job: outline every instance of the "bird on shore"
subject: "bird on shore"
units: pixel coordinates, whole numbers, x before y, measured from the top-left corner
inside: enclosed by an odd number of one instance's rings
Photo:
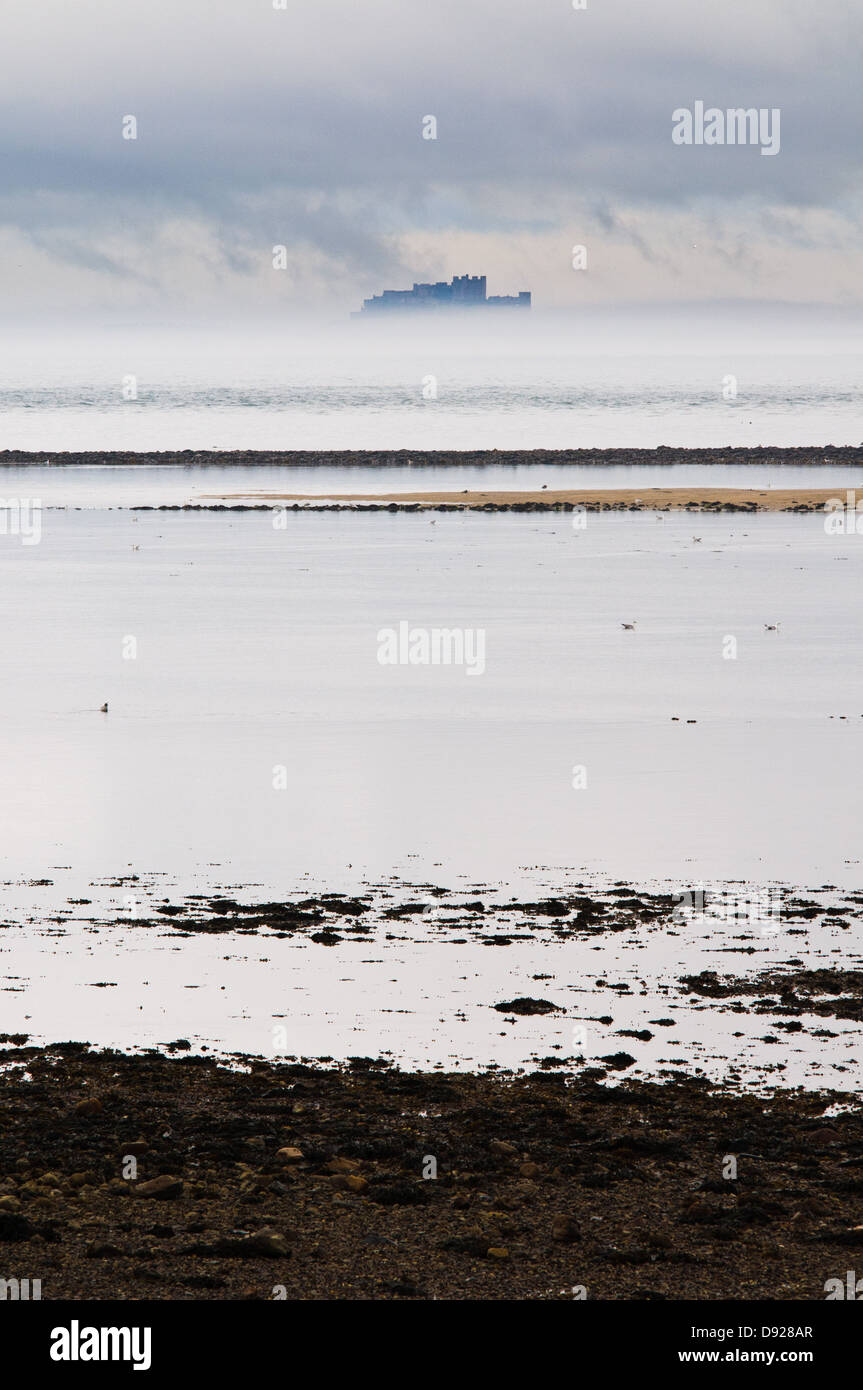
[[[106,701],[100,708],[99,712],[106,714],[108,713],[108,704]]]
[[[636,626],[635,622],[629,623],[622,622],[621,625],[623,629],[627,631],[631,631],[635,630]]]

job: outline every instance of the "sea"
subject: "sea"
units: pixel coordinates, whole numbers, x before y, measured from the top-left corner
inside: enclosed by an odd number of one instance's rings
[[[764,1020],[692,1006],[679,979],[700,969],[860,963],[860,936],[827,924],[751,941],[751,960],[705,929],[551,941],[529,934],[500,950],[438,930],[432,915],[336,948],[295,938],[196,936],[150,926],[155,910],[199,893],[263,902],[327,891],[407,898],[434,888],[487,903],[617,883],[678,894],[705,884],[838,899],[860,888],[863,536],[828,534],[821,514],[592,514],[582,526],[565,514],[232,511],[231,497],[253,489],[314,493],[560,486],[836,486],[838,496],[863,485],[863,463],[833,462],[823,447],[861,443],[861,356],[852,351],[745,352],[595,354],[581,341],[568,351],[420,338],[397,346],[358,323],[334,336],[262,333],[251,342],[168,333],[3,343],[0,448],[45,454],[35,464],[0,463],[3,499],[39,504],[38,544],[8,528],[0,538],[4,678],[0,687],[0,781],[5,816],[0,856],[0,1029],[42,1041],[75,1038],[134,1049],[187,1038],[195,1049],[270,1055],[275,1026],[287,1027],[291,1056],[385,1055],[408,1066],[522,1067],[556,1049],[567,1056],[578,1020],[613,1011],[616,1026],[642,1027],[662,1009],[679,1027],[641,1047],[632,1076],[674,1068],[719,1077],[731,1067],[758,1084],[847,1085],[861,1065],[854,1024],[831,1022],[832,1039],[805,1032],[777,1049],[763,1044]],[[242,466],[231,449],[426,450],[622,448],[799,444],[812,454],[791,464],[495,464]],[[380,633],[401,624],[484,634],[485,668],[380,664]],[[538,992],[559,1002],[562,1013],[503,1024],[496,1001]],[[65,451],[159,451],[158,462],[63,464]],[[208,466],[190,466],[182,451],[215,450]],[[207,504],[195,512],[142,509]]]

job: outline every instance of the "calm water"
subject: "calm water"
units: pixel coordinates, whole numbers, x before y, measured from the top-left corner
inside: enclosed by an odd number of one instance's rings
[[[858,337],[806,328],[767,336],[748,325],[705,323],[675,330],[666,323],[600,325],[588,315],[553,324],[538,315],[516,325],[501,325],[493,338],[483,326],[428,323],[405,329],[356,323],[321,329],[170,331],[115,329],[95,335],[62,324],[53,334],[7,331],[0,348],[0,447],[44,451],[117,449],[178,451],[182,449],[555,448],[624,446],[861,444],[863,359]]]
[[[552,1046],[573,1019],[527,1020],[507,1032],[490,1006],[496,998],[535,992],[531,976],[547,972],[567,1004],[602,973],[658,985],[691,958],[728,968],[716,944],[659,939],[488,949],[444,943],[376,942],[348,954],[294,943],[163,938],[128,926],[114,876],[138,873],[148,902],[215,887],[262,899],[312,887],[343,891],[396,878],[461,890],[503,884],[516,890],[583,879],[688,886],[699,880],[859,887],[863,681],[860,604],[863,540],[826,536],[820,516],[595,516],[578,532],[565,517],[457,515],[291,514],[287,530],[274,530],[269,514],[157,514],[96,510],[45,512],[41,545],[0,539],[0,604],[6,656],[1,696],[4,916],[0,953],[5,1029],[133,1044],[181,1036],[263,1052],[274,1019],[288,1014],[293,1051],[308,1055],[390,1050],[404,1061],[516,1062]],[[486,673],[471,679],[462,668],[380,666],[376,633],[400,622],[486,631]],[[724,1023],[688,1015],[679,1024],[691,1062],[713,1067],[736,1055],[758,1070],[757,1032],[743,1045]],[[820,1054],[811,1039],[790,1056],[788,1076],[815,1083],[845,1058],[845,1047]],[[793,942],[796,956],[822,958],[841,949],[830,936]],[[95,900],[58,925],[47,919],[75,895]],[[657,1008],[655,998],[614,1007],[617,1020]],[[86,918],[109,911],[119,926],[93,932]],[[573,766],[586,768],[587,788],[572,789]],[[727,637],[737,638],[737,660],[722,659]],[[273,789],[274,767],[286,769],[286,789]]]

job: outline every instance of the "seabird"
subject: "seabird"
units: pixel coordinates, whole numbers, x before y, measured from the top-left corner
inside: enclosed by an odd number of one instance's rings
[[[621,625],[624,630],[630,631],[635,630],[636,625],[633,621],[633,623],[622,623]]]
[[[108,713],[108,704],[106,701],[100,708],[99,712],[106,714]]]

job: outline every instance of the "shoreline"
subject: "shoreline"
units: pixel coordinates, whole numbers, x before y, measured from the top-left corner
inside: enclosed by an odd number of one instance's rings
[[[826,1280],[843,1275],[863,1241],[859,1220],[863,1123],[855,1094],[778,1092],[768,1100],[688,1078],[607,1086],[592,1077],[399,1071],[380,1060],[359,1057],[336,1069],[237,1055],[231,1065],[204,1058],[96,1051],[76,1041],[31,1048],[4,1034],[0,1086],[5,1122],[0,1162],[0,1237],[42,1287],[42,1299],[142,1299],[528,1299],[572,1301],[576,1287],[589,1299],[824,1299]]]

